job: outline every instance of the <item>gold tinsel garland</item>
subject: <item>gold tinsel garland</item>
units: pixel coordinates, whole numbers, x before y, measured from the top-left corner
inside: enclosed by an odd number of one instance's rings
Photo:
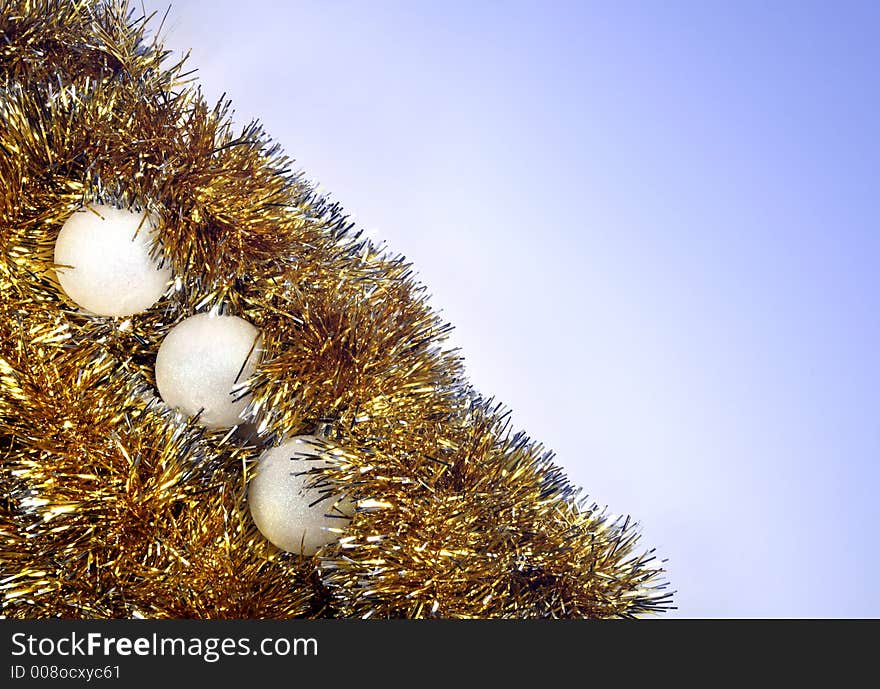
[[[432,311],[407,262],[360,238],[339,206],[317,195],[255,123],[234,134],[225,103],[209,108],[181,64],[166,65],[168,54],[123,1],[0,0],[0,586],[0,612],[7,617],[615,617],[662,611],[671,605],[658,563],[637,551],[637,534],[628,520],[613,521],[582,501],[541,446],[510,430],[506,412],[468,387],[457,353],[442,349],[448,326]],[[162,219],[160,251],[176,276],[175,288],[150,310],[125,319],[93,316],[72,305],[57,282],[51,251],[60,226],[74,210],[96,199],[153,211]],[[171,327],[189,315],[214,309],[240,316],[261,329],[265,353],[250,384],[249,427],[213,432],[178,419],[155,395],[154,363],[158,346]],[[280,552],[261,538],[248,515],[244,491],[256,458],[267,445],[319,427],[325,433],[326,480],[357,502],[357,512],[339,542],[308,558]]]

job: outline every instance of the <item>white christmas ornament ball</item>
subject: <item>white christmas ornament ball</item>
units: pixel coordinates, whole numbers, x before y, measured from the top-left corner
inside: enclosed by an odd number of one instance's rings
[[[73,213],[63,225],[56,240],[54,254],[57,275],[64,292],[79,306],[95,314],[105,316],[128,316],[144,311],[157,302],[167,289],[171,276],[170,269],[159,264],[150,254],[151,246],[155,239],[155,219],[142,212],[95,204]]]
[[[209,314],[197,314],[174,326],[164,339],[157,354],[155,369],[157,388],[163,401],[191,417],[201,411],[198,421],[209,428],[229,427],[243,422],[241,416],[249,400],[235,389],[254,372],[259,356],[259,330],[240,317]]]
[[[282,550],[312,556],[320,547],[338,539],[340,535],[331,530],[343,528],[352,514],[352,504],[346,500],[341,500],[329,490],[325,480],[320,475],[304,473],[315,467],[327,466],[324,460],[313,458],[322,451],[316,446],[317,439],[309,434],[294,437],[262,454],[258,461],[255,475],[248,485],[248,503],[252,517],[258,529],[269,541]]]

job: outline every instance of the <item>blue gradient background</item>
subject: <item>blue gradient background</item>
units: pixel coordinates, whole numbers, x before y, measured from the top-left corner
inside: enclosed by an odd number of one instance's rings
[[[239,123],[257,116],[305,171],[351,211],[358,223],[411,259],[433,295],[432,302],[454,324],[474,385],[511,406],[515,423],[554,450],[572,478],[613,513],[628,512],[642,522],[645,541],[666,558],[681,617],[880,616],[877,567],[880,352],[878,200],[880,11],[875,3],[276,2],[228,0],[210,4],[175,0],[165,28],[169,48],[190,49],[208,98],[233,97]],[[168,3],[149,0],[146,9],[164,12]]]

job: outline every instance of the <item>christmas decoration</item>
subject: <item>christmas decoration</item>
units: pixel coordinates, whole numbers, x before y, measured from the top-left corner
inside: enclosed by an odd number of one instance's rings
[[[259,530],[266,538],[281,549],[306,555],[314,555],[320,547],[336,541],[339,537],[339,532],[352,515],[352,505],[333,492],[339,490],[320,473],[315,473],[313,469],[326,467],[327,463],[320,460],[320,441],[310,434],[290,439],[279,446],[266,451],[257,462],[257,473],[248,484],[248,502],[252,517]]]
[[[144,214],[108,206],[92,205],[71,215],[61,228],[55,244],[54,257],[58,279],[64,291],[75,303],[97,315],[126,316],[141,312],[154,304],[166,290],[171,276],[169,270],[160,266],[151,256],[151,243],[154,239],[154,222]]]
[[[0,0],[0,615],[16,618],[45,617],[632,617],[669,608],[661,563],[641,549],[630,519],[612,519],[569,484],[549,451],[511,427],[507,411],[469,386],[458,354],[443,347],[449,328],[427,304],[426,293],[404,259],[361,237],[339,205],[320,196],[254,122],[235,133],[225,103],[208,106],[183,63],[176,63],[126,2],[87,0]],[[148,299],[124,280],[130,272],[117,253],[107,250],[107,282],[95,279],[101,303],[90,303],[62,276],[66,241],[61,232],[79,208],[119,218],[141,208],[152,226],[137,241],[172,278],[168,290]],[[292,505],[306,486],[319,492],[317,514]],[[240,320],[228,340],[211,329]],[[198,369],[213,372],[199,390]],[[334,529],[313,530],[327,519]]]
[[[200,424],[213,428],[228,427],[242,422],[241,414],[246,406],[246,399],[237,394],[236,386],[253,374],[259,354],[259,332],[253,325],[235,316],[221,316],[213,314],[198,314],[185,319],[173,327],[163,341],[156,356],[155,378],[159,393],[165,403],[182,411],[188,415],[197,415]]]

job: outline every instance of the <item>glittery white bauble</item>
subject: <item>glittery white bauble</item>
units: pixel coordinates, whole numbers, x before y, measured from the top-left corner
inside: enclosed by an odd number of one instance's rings
[[[169,267],[159,267],[159,262],[149,254],[155,237],[155,224],[153,218],[140,213],[107,205],[92,205],[72,214],[63,225],[56,240],[54,254],[57,275],[64,292],[79,306],[97,315],[110,316],[128,316],[144,311],[157,302],[167,289],[171,276]]]
[[[248,503],[252,517],[259,531],[272,543],[280,549],[308,556],[313,555],[320,547],[338,539],[340,534],[330,530],[344,528],[353,511],[352,503],[337,496],[322,475],[305,473],[316,467],[326,466],[324,460],[314,458],[321,452],[313,435],[303,435],[291,438],[279,446],[267,450],[258,461],[255,475],[248,485]]]
[[[240,416],[248,401],[236,387],[245,382],[255,369],[259,356],[259,330],[239,317],[210,314],[199,314],[188,318],[172,328],[163,341],[157,354],[155,370],[157,387],[163,402],[191,416],[200,412],[199,423],[210,428],[229,427],[243,422]]]

